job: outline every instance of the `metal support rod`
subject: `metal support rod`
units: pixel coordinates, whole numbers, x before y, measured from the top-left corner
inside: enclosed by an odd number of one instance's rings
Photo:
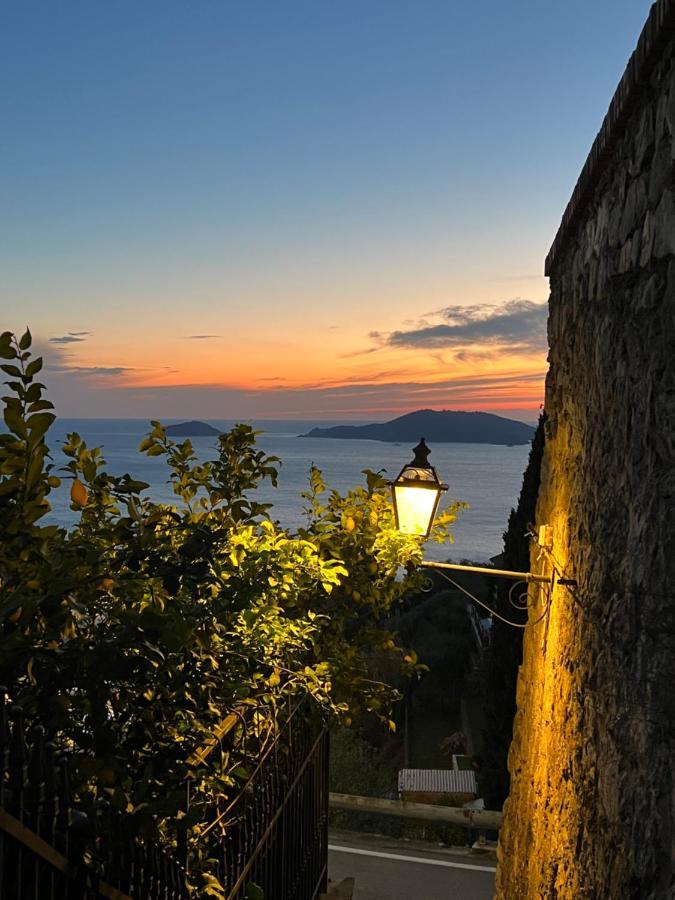
[[[484,567],[470,566],[429,561],[424,561],[419,564],[421,568],[445,570],[450,570],[462,572],[467,572],[495,577],[501,577],[529,583],[551,584],[551,576],[542,575],[526,572],[518,572]]]

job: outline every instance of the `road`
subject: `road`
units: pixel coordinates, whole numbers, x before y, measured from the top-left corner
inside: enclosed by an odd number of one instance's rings
[[[495,859],[478,856],[462,851],[452,851],[421,842],[403,841],[352,833],[331,834],[329,841],[329,876],[333,881],[352,876],[356,879],[354,900],[492,900],[494,895],[495,873]]]

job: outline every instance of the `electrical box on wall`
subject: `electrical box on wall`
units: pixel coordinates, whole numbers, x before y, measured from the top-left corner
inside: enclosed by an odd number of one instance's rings
[[[538,531],[538,544],[546,550],[552,550],[553,544],[553,528],[549,525],[540,525]]]

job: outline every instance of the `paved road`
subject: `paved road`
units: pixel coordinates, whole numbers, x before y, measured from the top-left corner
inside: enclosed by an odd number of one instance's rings
[[[356,878],[355,900],[492,900],[494,895],[495,869],[494,860],[460,852],[453,852],[418,842],[408,842],[352,834],[331,835],[329,842],[329,878],[336,880],[351,876]]]

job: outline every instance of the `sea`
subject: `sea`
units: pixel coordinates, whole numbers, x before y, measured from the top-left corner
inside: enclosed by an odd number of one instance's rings
[[[517,503],[530,445],[508,447],[495,445],[438,443],[431,445],[431,461],[449,488],[446,497],[467,502],[470,508],[461,512],[453,528],[454,544],[427,544],[425,555],[434,560],[483,562],[500,553],[510,510]],[[310,464],[322,470],[327,484],[343,492],[364,482],[363,469],[385,470],[386,477],[394,478],[413,455],[410,445],[375,441],[303,437],[311,428],[350,423],[311,421],[275,420],[250,423],[259,431],[258,444],[266,453],[280,457],[282,461],[277,489],[266,483],[257,492],[258,500],[274,504],[270,514],[285,527],[295,529],[304,523],[302,492],[307,487]],[[127,474],[150,485],[147,492],[157,501],[175,502],[163,457],[150,458],[138,452],[138,445],[150,429],[149,421],[140,419],[58,419],[47,436],[57,474],[66,461],[60,448],[67,434],[75,431],[91,446],[101,446],[110,472],[117,475]],[[72,524],[76,515],[70,508],[68,483],[64,481],[61,487],[50,494],[52,511],[42,522],[52,521],[64,525]],[[213,437],[191,437],[197,456],[206,460],[213,454],[216,442]],[[223,420],[203,420],[220,430],[227,430],[234,422]],[[166,419],[162,423],[166,425],[185,420]]]

